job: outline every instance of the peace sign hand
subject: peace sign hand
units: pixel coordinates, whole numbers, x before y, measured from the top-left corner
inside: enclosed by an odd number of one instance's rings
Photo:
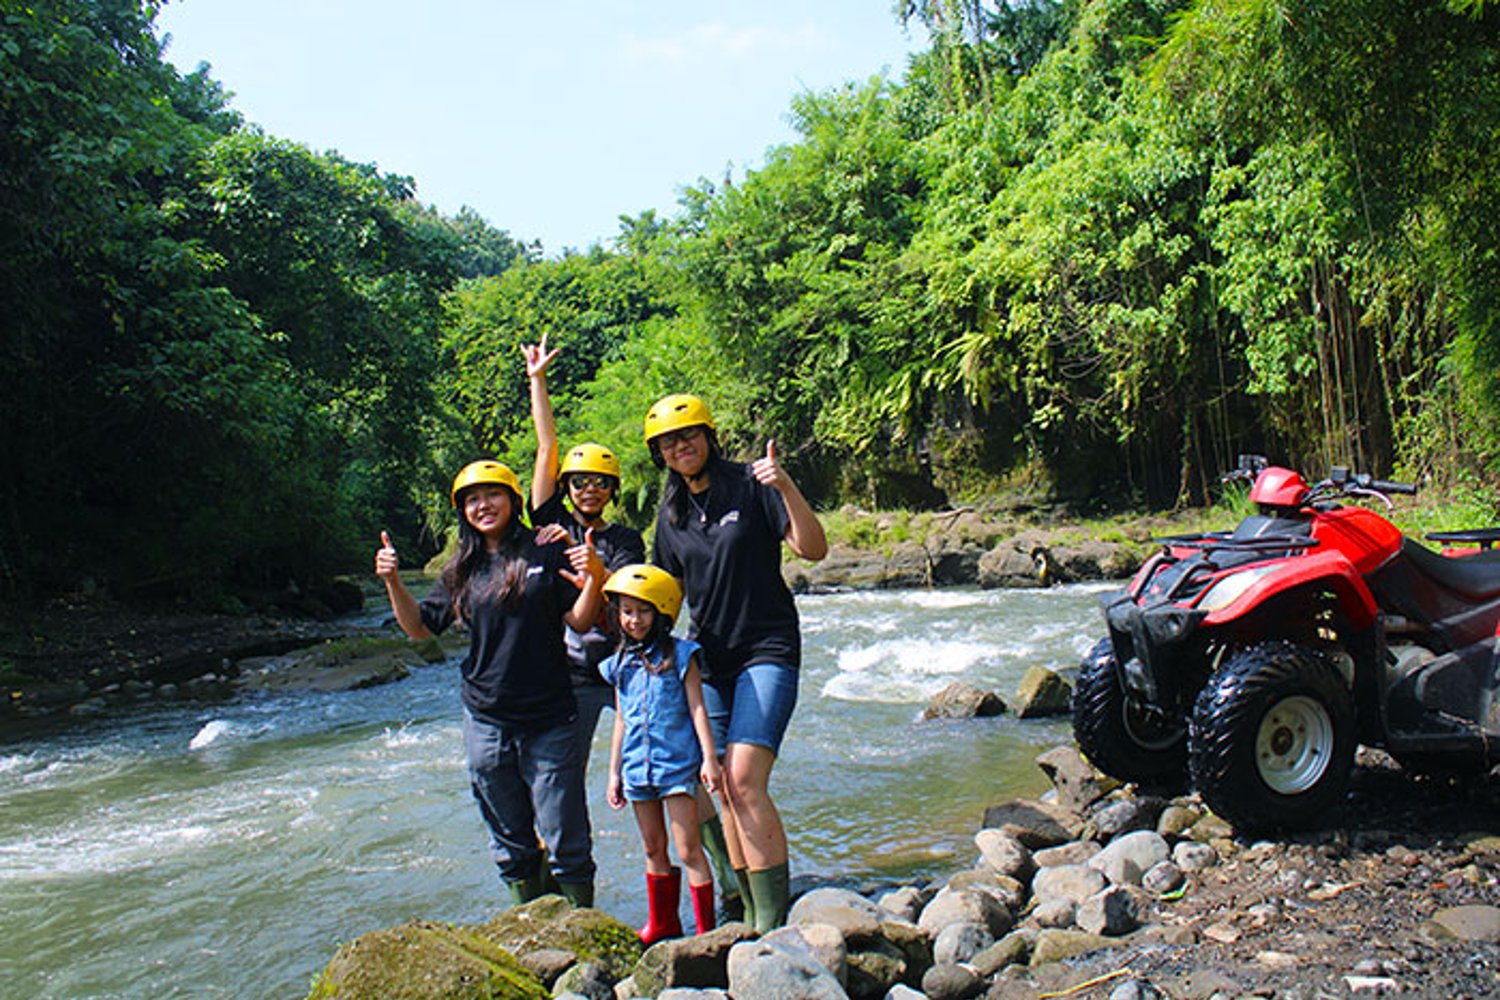
[[[534,345],[522,345],[521,350],[525,359],[527,378],[545,377],[547,367],[559,352],[559,348],[548,351],[547,346],[548,333],[543,332],[539,343]]]

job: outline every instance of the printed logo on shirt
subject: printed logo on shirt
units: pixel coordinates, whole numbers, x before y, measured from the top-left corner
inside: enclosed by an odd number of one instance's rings
[[[544,572],[544,568],[540,566],[528,566],[526,575],[529,577],[542,574]]]
[[[735,523],[740,519],[740,511],[736,509],[726,512],[718,521],[719,526],[724,526]]]

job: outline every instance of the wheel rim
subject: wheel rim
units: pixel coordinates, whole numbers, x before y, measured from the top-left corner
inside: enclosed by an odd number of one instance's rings
[[[1180,726],[1170,726],[1155,718],[1143,708],[1127,698],[1122,708],[1122,720],[1124,729],[1129,737],[1137,746],[1150,751],[1167,751],[1180,742],[1184,729]]]
[[[1324,706],[1313,698],[1299,695],[1284,699],[1276,703],[1261,721],[1255,744],[1257,769],[1270,790],[1282,794],[1298,794],[1312,788],[1328,769],[1335,743],[1332,719]]]

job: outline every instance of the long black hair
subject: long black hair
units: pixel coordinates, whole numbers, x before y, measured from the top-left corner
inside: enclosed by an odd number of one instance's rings
[[[528,564],[523,551],[524,530],[520,521],[521,497],[508,487],[503,487],[510,499],[510,517],[497,554],[499,561],[496,572],[481,575],[489,561],[485,537],[462,514],[464,493],[459,493],[459,547],[441,571],[440,582],[452,597],[454,612],[460,620],[470,621],[470,611],[476,603],[495,602],[512,609],[519,604],[524,589]]]
[[[663,489],[660,505],[665,512],[669,525],[679,528],[688,518],[691,492],[683,476],[675,471],[669,469]],[[727,468],[728,462],[723,457],[715,431],[705,425],[703,429],[709,444],[709,453],[703,469],[708,473],[711,485],[716,471]],[[653,454],[659,454],[656,444],[652,442]]]

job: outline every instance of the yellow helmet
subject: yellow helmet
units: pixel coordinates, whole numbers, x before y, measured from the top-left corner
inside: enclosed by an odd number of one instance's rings
[[[455,477],[450,494],[450,505],[456,508],[459,493],[466,488],[481,484],[501,485],[510,489],[519,497],[522,493],[519,480],[513,471],[504,464],[491,460],[481,460],[466,465]]]
[[[618,459],[610,449],[596,443],[584,443],[575,446],[568,451],[562,461],[560,475],[565,476],[571,473],[599,473],[620,479],[620,465]]]
[[[683,601],[683,588],[674,576],[655,566],[647,564],[632,564],[623,567],[613,573],[603,587],[605,594],[630,596],[651,604],[661,614],[675,621]]]
[[[673,394],[662,398],[651,407],[644,421],[644,435],[648,445],[657,436],[678,429],[695,426],[704,426],[710,430],[716,430],[710,411],[706,404],[696,396],[685,394]]]

